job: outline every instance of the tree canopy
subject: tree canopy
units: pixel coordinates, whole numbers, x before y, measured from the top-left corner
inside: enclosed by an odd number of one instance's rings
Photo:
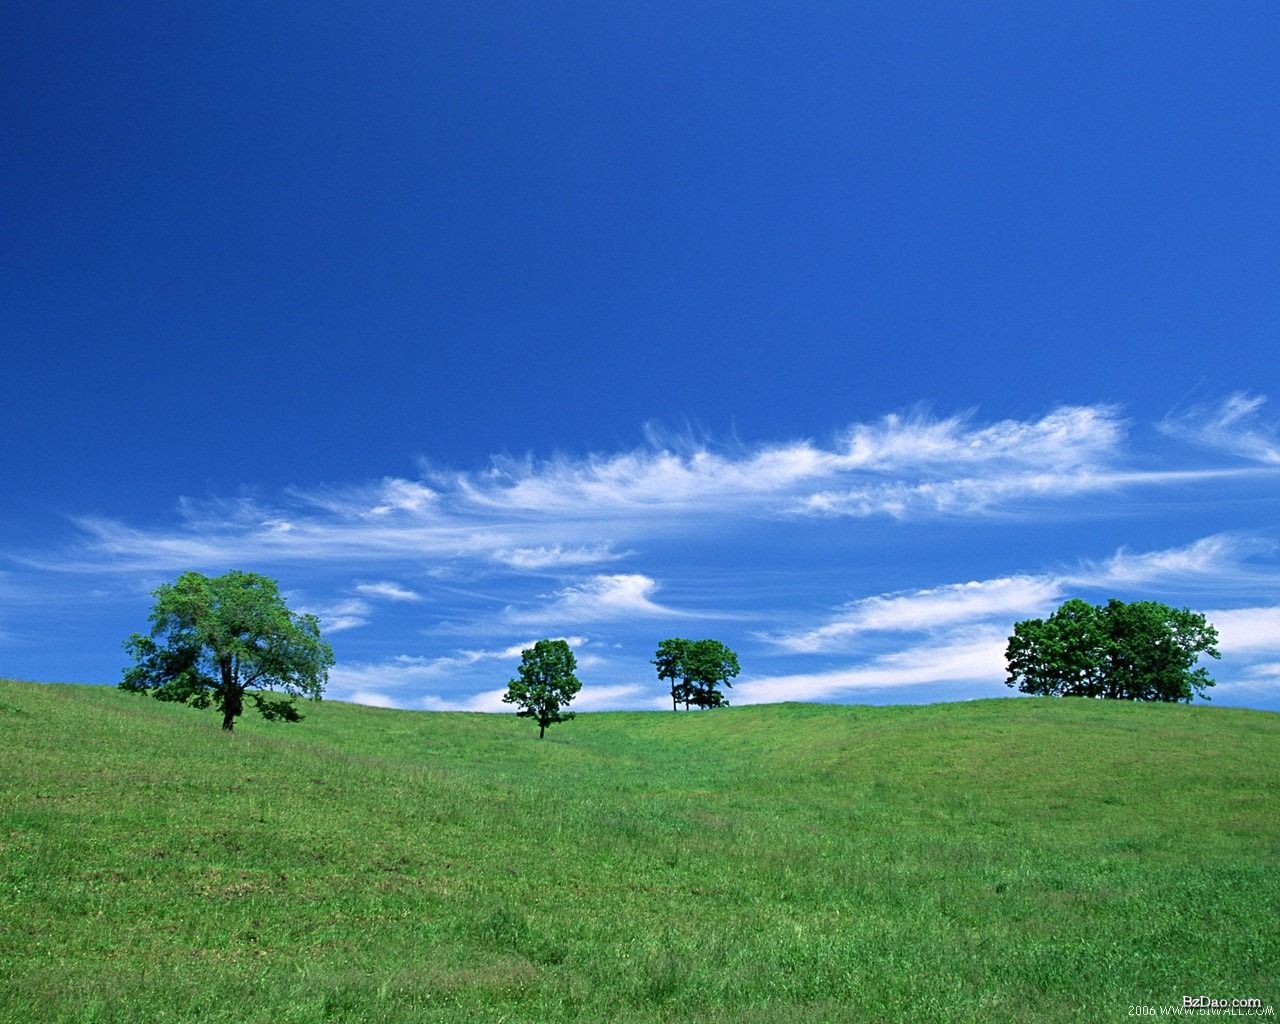
[[[727,706],[728,702],[718,686],[732,687],[730,680],[739,674],[740,669],[736,653],[720,641],[711,639],[691,640],[677,637],[664,640],[659,643],[652,663],[656,666],[659,679],[669,681],[674,711],[682,702],[687,710],[691,706],[702,708]]]
[[[175,583],[161,585],[155,592],[149,635],[134,633],[123,644],[136,663],[125,671],[120,687],[131,692],[151,693],[156,699],[186,703],[199,708],[214,707],[223,714],[222,728],[231,732],[247,697],[267,720],[300,721],[293,698],[320,699],[335,657],[329,644],[322,640],[316,616],[293,614],[287,607],[274,580],[254,573],[234,571],[212,579],[194,571],[182,574]],[[283,692],[283,697],[272,697],[263,690]]]
[[[1189,703],[1195,695],[1207,700],[1206,689],[1215,685],[1205,668],[1194,666],[1200,653],[1218,659],[1217,630],[1201,614],[1151,601],[1127,603],[1113,599],[1104,606],[1095,606],[1079,599],[1070,599],[1045,620],[1031,619],[1016,624],[1007,646],[1008,685],[1026,693]]]
[[[573,700],[582,685],[574,674],[576,667],[576,659],[567,641],[543,639],[523,651],[517,677],[509,681],[508,691],[502,700],[519,706],[517,716],[534,718],[539,724],[539,739],[544,738],[547,726],[574,718],[574,712],[562,710]]]

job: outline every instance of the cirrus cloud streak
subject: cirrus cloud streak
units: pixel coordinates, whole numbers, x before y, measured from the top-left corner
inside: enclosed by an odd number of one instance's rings
[[[286,490],[276,502],[246,499],[179,502],[177,522],[148,528],[90,514],[74,519],[79,539],[68,552],[25,556],[26,565],[62,571],[133,571],[271,563],[479,563],[516,571],[561,571],[623,560],[648,538],[768,518],[857,518],[914,519],[1024,515],[1049,507],[1060,516],[1084,496],[1225,482],[1274,471],[1261,425],[1250,428],[1262,467],[1214,466],[1175,469],[1148,465],[1128,446],[1129,424],[1112,405],[1058,407],[1036,419],[979,423],[973,414],[936,418],[921,410],[849,426],[826,445],[807,440],[718,448],[695,442],[549,460],[496,458],[482,471],[425,470],[422,481],[387,477],[373,483]],[[1227,410],[1218,421],[1237,425],[1246,414]]]

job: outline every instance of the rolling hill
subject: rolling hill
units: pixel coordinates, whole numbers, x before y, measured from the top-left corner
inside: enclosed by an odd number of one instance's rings
[[[391,711],[325,702],[308,706],[298,726],[244,719],[233,736],[221,732],[215,715],[98,687],[0,681],[0,1019],[61,1022],[598,1021],[1117,1020],[1194,996],[1280,998],[1280,716],[1247,710],[1023,698],[908,707],[768,705],[698,713],[594,713],[550,730],[545,741],[515,716]]]

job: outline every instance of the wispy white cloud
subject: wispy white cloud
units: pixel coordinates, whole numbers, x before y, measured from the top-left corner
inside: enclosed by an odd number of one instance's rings
[[[1115,406],[1061,406],[1040,419],[1031,421],[1005,420],[983,427],[972,427],[972,414],[938,420],[919,412],[910,416],[889,415],[876,424],[852,426],[846,435],[838,459],[841,468],[895,472],[905,467],[986,463],[1006,463],[1058,469],[1093,464],[1117,450],[1125,435],[1125,424]]]
[[[313,507],[345,518],[366,519],[382,519],[407,516],[420,517],[436,509],[440,494],[422,482],[396,477],[385,477],[380,480],[367,483],[304,490],[295,488],[289,492],[301,505]]]
[[[338,700],[355,699],[352,695],[359,692],[399,691],[434,683],[483,662],[509,662],[513,673],[523,651],[534,646],[535,640],[530,639],[499,648],[460,649],[444,655],[429,656],[401,655],[381,660],[340,662],[329,673],[329,690]],[[585,636],[558,636],[550,639],[563,639],[577,652],[591,641]],[[579,653],[578,660],[581,665],[585,657]]]
[[[45,569],[96,572],[114,568],[133,572],[193,568],[216,569],[244,564],[306,562],[321,565],[341,565],[355,562],[416,560],[429,562],[460,558],[488,558],[493,551],[513,546],[521,535],[518,530],[460,520],[409,517],[396,522],[373,522],[366,519],[281,510],[247,501],[180,504],[182,519],[177,527],[146,530],[101,517],[85,516],[72,520],[81,533],[81,550],[71,558],[26,558],[28,564]]]
[[[496,561],[518,570],[539,570],[589,565],[618,560],[625,557],[624,553],[617,552],[608,544],[574,547],[565,547],[559,544],[494,551],[492,558]]]
[[[568,515],[585,518],[624,511],[631,514],[685,509],[702,502],[704,509],[759,503],[759,499],[785,492],[797,483],[831,471],[828,454],[807,443],[767,447],[731,457],[702,448],[689,452],[641,450],[611,455],[591,455],[581,459],[531,460],[496,460],[484,474],[462,474],[454,479],[461,495],[474,507],[511,512]]]
[[[529,624],[552,623],[574,624],[633,617],[668,617],[681,613],[657,603],[651,597],[658,589],[657,581],[643,574],[610,574],[594,576],[583,582],[569,586],[555,592],[550,602],[538,608],[507,608],[506,617],[510,622]]]
[[[370,690],[359,690],[350,694],[345,698],[346,702],[382,708],[396,708],[400,706],[392,697],[381,692]]]
[[[814,652],[831,650],[859,634],[870,632],[917,632],[949,628],[957,624],[994,617],[1027,614],[1046,610],[1062,596],[1062,582],[1051,577],[1013,576],[872,597],[852,602],[821,626],[795,634],[778,637],[775,641],[787,649],[798,652]]]
[[[422,595],[399,584],[391,581],[358,583],[354,589],[359,593],[365,596],[399,602],[418,602],[422,601]]]
[[[820,672],[766,676],[746,680],[734,686],[733,701],[740,704],[768,703],[793,700],[802,701],[836,700],[867,691],[962,682],[999,683],[1004,679],[1007,632],[990,626],[971,627],[942,641],[933,640],[874,658],[851,667]]]
[[[1239,655],[1250,655],[1280,653],[1280,605],[1211,610],[1205,613],[1206,619],[1217,628],[1219,636],[1219,647],[1224,654]]]
[[[1244,535],[1222,534],[1203,538],[1184,546],[1139,553],[1122,550],[1102,562],[1087,562],[1072,571],[1008,576],[871,596],[844,605],[818,626],[763,639],[796,653],[813,653],[838,650],[867,632],[939,632],[962,624],[995,621],[1007,624],[1018,618],[1044,615],[1074,590],[1094,590],[1118,586],[1178,586],[1239,587],[1240,582],[1264,578],[1276,583],[1276,574],[1265,577],[1241,564],[1243,555],[1275,547],[1268,540]]]
[[[411,513],[419,513],[434,506],[438,499],[437,493],[419,482],[387,477],[383,482],[379,494],[379,500],[368,510],[371,516],[387,516],[398,512]]]
[[[487,690],[465,698],[443,698],[430,694],[420,697],[417,706],[423,710],[438,711],[458,711],[492,713],[506,712],[510,714],[513,710],[512,706],[502,701],[507,691],[506,686],[497,689]]]
[[[584,685],[572,702],[571,709],[575,711],[602,711],[635,706],[645,693],[645,688],[637,684],[609,685]],[[418,699],[417,706],[424,710],[441,711],[461,711],[512,714],[515,708],[502,700],[507,691],[506,687],[482,691],[471,696],[447,698],[429,694]]]
[[[861,518],[886,517],[901,519],[933,516],[964,518],[1022,511],[1053,499],[1063,500],[1101,493],[1113,493],[1138,488],[1164,487],[1240,479],[1255,475],[1251,470],[1215,469],[1177,471],[1144,470],[1117,470],[1099,466],[1045,472],[993,467],[983,475],[861,483],[853,487],[820,490],[798,497],[787,509],[797,515]]]
[[[1280,431],[1274,423],[1264,421],[1259,412],[1267,401],[1265,397],[1236,391],[1216,406],[1199,405],[1184,412],[1167,417],[1159,426],[1167,435],[1233,453],[1248,459],[1270,465],[1280,465]]]
[[[177,523],[149,529],[90,514],[76,520],[80,542],[73,552],[29,560],[42,568],[75,571],[160,571],[177,568],[219,569],[246,564],[412,564],[419,573],[461,560],[518,571],[555,571],[615,561],[647,538],[707,529],[710,524],[784,517],[927,518],[1026,514],[1039,508],[1078,509],[1083,495],[1199,484],[1275,469],[1275,434],[1251,423],[1259,400],[1240,397],[1194,436],[1232,437],[1232,447],[1270,466],[1175,469],[1142,466],[1143,455],[1128,449],[1128,423],[1113,405],[1063,406],[1036,418],[980,423],[974,414],[938,418],[921,411],[852,425],[826,443],[805,439],[755,445],[714,446],[691,441],[547,460],[496,458],[479,472],[424,468],[422,480],[387,477],[373,482],[285,492],[280,500],[181,501]]]
[[[423,656],[399,655],[391,658],[368,662],[344,661],[334,666],[329,672],[329,690],[336,699],[348,699],[344,696],[363,691],[381,691],[387,689],[400,689],[437,679],[451,671],[473,663],[473,659],[451,656]]]
[[[590,711],[614,710],[621,708],[635,708],[655,687],[635,684],[600,685],[585,683],[571,705],[573,710]]]
[[[1123,549],[1100,565],[1090,566],[1076,578],[1093,585],[1104,582],[1121,583],[1142,583],[1157,577],[1201,575],[1219,568],[1226,560],[1234,561],[1236,546],[1231,537],[1221,535],[1204,538],[1184,547],[1136,554]]]
[[[519,642],[497,651],[466,651],[462,652],[473,661],[489,659],[519,659],[525,650],[533,648],[537,642],[534,638],[525,641]],[[572,649],[576,652],[590,642],[587,637],[576,636],[560,636],[547,638],[554,640],[563,640]],[[580,654],[575,655],[580,664],[582,658]]]
[[[1126,430],[1115,408],[1108,406],[1062,407],[1035,421],[1004,420],[984,427],[972,426],[972,415],[935,419],[922,412],[888,416],[875,423],[853,425],[829,447],[806,440],[766,446],[733,454],[719,453],[701,445],[686,450],[640,450],[615,455],[546,461],[496,460],[486,473],[461,475],[453,482],[471,503],[481,507],[522,511],[569,512],[760,505],[762,499],[805,499],[804,489],[844,477],[934,474],[948,480],[956,467],[994,466],[1006,473],[1019,467],[1040,472],[1090,466],[1115,454]],[[878,489],[866,488],[866,500],[872,500]]]
[[[375,662],[340,664],[330,672],[329,694],[334,699],[374,706],[432,710],[499,712],[512,712],[511,706],[502,702],[506,685],[473,693],[442,696],[422,689],[456,681],[460,673],[482,663],[506,663],[505,667],[494,665],[485,670],[505,678],[514,676],[524,650],[534,646],[535,640],[529,639],[500,648],[459,650],[448,655],[429,657],[404,655]],[[603,710],[621,706],[634,706],[636,697],[645,691],[639,684],[607,685],[585,684],[572,705],[577,710]],[[550,638],[566,641],[575,652],[579,672],[604,666],[607,659],[581,650],[592,642],[585,636],[573,635]]]
[[[371,607],[366,601],[359,599],[345,599],[328,605],[314,606],[303,605],[298,608],[300,612],[316,615],[320,622],[323,632],[332,634],[366,625],[370,621]]]
[[[1245,665],[1234,672],[1218,670],[1214,673],[1218,678],[1213,694],[1221,694],[1235,699],[1246,698],[1261,699],[1270,703],[1280,694],[1280,660]]]
[[[1223,533],[1204,537],[1184,546],[1138,553],[1123,548],[1103,562],[1084,562],[1077,571],[1063,575],[1063,583],[1096,588],[1107,586],[1157,586],[1218,585],[1238,589],[1243,585],[1256,582],[1272,585],[1280,583],[1280,577],[1274,569],[1254,569],[1246,561],[1251,555],[1272,553],[1276,548],[1275,542],[1269,538],[1241,533]]]

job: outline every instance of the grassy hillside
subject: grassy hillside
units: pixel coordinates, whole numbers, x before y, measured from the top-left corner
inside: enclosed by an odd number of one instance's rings
[[[576,1021],[1124,1020],[1133,1006],[1175,1004],[1184,993],[1280,1000],[1280,716],[1237,710],[1032,699],[896,708],[782,705],[688,714],[586,714],[536,740],[536,729],[510,716],[394,712],[329,703],[313,706],[300,726],[245,719],[233,737],[220,733],[216,716],[104,688],[0,683],[0,1019],[16,1021],[507,1022]]]

